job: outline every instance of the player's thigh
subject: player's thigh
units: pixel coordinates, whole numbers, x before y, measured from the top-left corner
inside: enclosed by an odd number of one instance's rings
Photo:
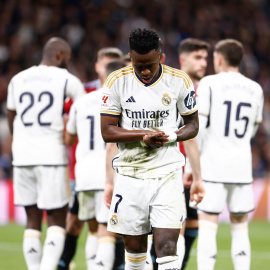
[[[149,233],[151,229],[150,227],[149,214],[149,206],[152,195],[151,185],[152,179],[142,180],[144,179],[138,179],[118,174],[115,185],[110,209],[108,225],[108,230],[117,233],[125,235],[141,235]]]
[[[71,192],[69,180],[68,175],[68,170],[66,166],[37,166],[35,167],[38,183],[38,206],[39,208],[48,210],[57,209],[64,207],[65,205],[69,203],[71,196]]]
[[[227,200],[229,212],[232,214],[241,215],[248,213],[254,210],[254,194],[252,186],[252,184],[229,184],[231,185],[227,185],[228,189],[228,198]]]
[[[106,205],[104,199],[104,191],[96,191],[95,194],[95,216],[98,223],[107,224],[108,219],[109,215],[109,209]]]
[[[208,182],[204,181],[205,195],[201,203],[198,204],[197,209],[200,211],[205,212],[211,214],[217,214],[221,213],[225,205],[228,191],[223,183],[218,183]]]
[[[38,194],[37,189],[37,182],[35,173],[34,166],[24,167],[15,167],[14,165],[13,174],[14,198],[14,204],[17,205],[27,206],[36,205],[37,203],[37,198]]]
[[[152,180],[158,182],[153,184],[158,187],[155,191],[155,195],[151,201],[150,208],[150,219],[152,227],[158,228],[162,228],[177,229],[181,228],[186,215],[186,208],[185,201],[183,193],[182,174],[181,170],[178,170],[169,174],[163,178]]]
[[[79,205],[79,209],[78,216],[79,220],[83,221],[87,221],[92,219],[95,218],[95,191],[80,191],[77,193]]]

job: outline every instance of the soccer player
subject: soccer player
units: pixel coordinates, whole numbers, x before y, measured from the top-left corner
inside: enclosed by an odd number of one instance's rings
[[[184,209],[184,205],[180,195],[183,190],[182,177],[180,168],[184,163],[184,159],[177,146],[177,141],[187,140],[197,135],[198,127],[197,110],[192,82],[184,72],[160,64],[161,54],[158,35],[155,30],[138,28],[131,32],[129,38],[130,56],[132,61],[132,65],[112,73],[106,80],[102,101],[101,116],[101,132],[105,142],[118,142],[120,153],[112,162],[117,172],[117,176],[110,208],[110,218],[108,224],[108,230],[122,234],[124,238],[125,248],[125,269],[143,269],[145,265],[147,246],[147,235],[150,231],[152,226],[159,270],[171,268],[179,269],[178,258],[176,254],[176,245],[181,225],[181,217]],[[178,131],[176,121],[178,112],[184,117],[184,126]],[[191,200],[201,201],[202,197],[200,192],[191,193]]]
[[[108,270],[112,269],[114,261],[115,235],[107,231],[106,227],[109,211],[103,200],[105,181],[106,154],[105,145],[100,132],[100,113],[99,111],[102,92],[102,88],[97,91],[87,94],[76,101],[72,106],[70,112],[65,135],[65,141],[67,145],[71,145],[75,143],[78,135],[79,142],[76,149],[76,164],[75,168],[76,186],[76,190],[79,203],[79,211],[78,216],[80,221],[88,221],[95,218],[98,223],[98,227],[97,232],[99,241],[95,258],[91,264],[87,262],[87,269],[101,269]],[[125,66],[124,62],[114,61],[109,63],[106,69],[109,74],[114,71]],[[89,223],[89,228],[91,233],[91,223]]]
[[[192,173],[186,165],[183,176],[187,213],[187,218],[180,233],[179,240],[178,238],[179,251],[182,255],[178,254],[181,260],[183,257],[182,268],[180,269],[184,269],[188,260],[191,247],[198,234],[198,221],[197,210],[189,206],[190,196],[190,188],[193,188],[192,183],[192,175],[196,178],[198,182],[202,182],[200,167],[199,151],[196,138],[180,143],[180,148],[183,153],[186,153],[191,165]],[[205,75],[207,66],[208,51],[210,47],[210,44],[201,40],[193,38],[188,38],[180,42],[178,53],[179,51],[179,61],[181,70],[187,73],[195,86],[195,94],[199,80]],[[182,254],[183,248],[179,248],[184,245],[184,252]]]
[[[13,139],[12,148],[14,172],[14,203],[25,207],[27,218],[26,228],[24,233],[23,250],[28,270],[54,270],[63,250],[65,235],[65,222],[68,205],[70,198],[70,190],[68,182],[67,160],[63,136],[64,123],[62,115],[65,96],[69,96],[75,100],[85,93],[82,83],[65,69],[71,55],[70,46],[61,38],[51,38],[44,46],[41,63],[21,72],[13,77],[9,85],[7,102],[9,126]],[[43,210],[47,210],[47,217],[48,227],[43,252],[41,246],[41,227]]]
[[[76,251],[77,241],[78,237],[82,230],[84,223],[78,219],[78,210],[79,208],[77,195],[74,190],[74,199],[72,204],[69,210],[68,219],[67,217],[66,236],[64,250],[59,263],[58,270],[63,270],[68,269],[70,263]],[[117,48],[113,47],[107,47],[99,50],[97,56],[97,61],[95,64],[95,69],[98,75],[98,79],[84,84],[85,90],[88,93],[96,90],[103,86],[106,78],[106,67],[109,62],[115,60],[121,60],[123,56],[122,51]],[[86,256],[91,264],[95,255],[97,244],[98,239],[96,234],[97,230],[97,223],[95,219],[93,219],[87,222],[91,225],[91,231],[88,235],[85,248]],[[75,154],[77,143],[75,143],[70,147],[68,148],[69,156],[69,172],[71,181],[72,189],[75,190],[75,174],[74,170],[76,161]],[[72,104],[72,99],[67,99],[65,103],[65,112],[67,116]],[[123,246],[122,239],[117,239],[117,250]]]
[[[205,269],[209,270],[214,269],[217,254],[216,235],[218,224],[218,216],[224,208],[226,202],[230,213],[232,242],[231,247],[231,254],[235,270],[250,269],[251,250],[248,233],[248,213],[254,209],[252,182],[252,161],[250,139],[255,135],[258,125],[262,121],[263,99],[263,91],[259,84],[240,74],[239,68],[243,55],[243,46],[238,40],[227,39],[216,43],[214,50],[214,66],[216,75],[207,76],[201,80],[197,91],[199,104],[201,143],[201,169],[206,191],[204,200],[198,205],[199,217],[198,253],[197,260],[199,270]]]

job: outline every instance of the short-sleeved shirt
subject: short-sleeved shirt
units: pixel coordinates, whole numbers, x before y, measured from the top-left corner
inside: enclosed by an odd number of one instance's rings
[[[222,72],[222,73],[205,77],[200,81],[197,91],[197,98],[200,116],[208,117],[207,126],[202,133],[201,162],[202,178],[206,181],[210,181],[228,183],[248,183],[252,182],[252,161],[250,141],[254,131],[254,125],[262,121],[263,99],[263,91],[259,84],[236,72]]]
[[[66,129],[69,134],[77,134],[79,141],[76,150],[76,163],[75,167],[76,191],[91,190],[104,190],[105,183],[106,159],[106,152],[105,143],[102,137],[100,127],[100,102],[102,95],[102,89],[97,90],[81,97],[73,103],[69,114],[69,118]]]
[[[105,115],[119,117],[119,126],[128,130],[160,130],[166,133],[178,131],[177,120],[179,113],[183,116],[190,115],[197,112],[197,110],[193,85],[188,75],[182,71],[164,65],[160,65],[160,71],[158,77],[150,84],[144,84],[137,75],[132,66],[125,67],[111,74],[106,80],[102,100],[101,115]],[[118,143],[120,153],[114,160],[113,165],[120,174],[136,178],[151,178],[162,177],[177,169],[185,163],[185,159],[179,150],[177,143],[168,143],[163,147],[156,149],[149,149],[142,141],[130,143]]]
[[[64,126],[63,117],[63,107],[65,96],[71,96],[74,100],[85,93],[83,86],[79,79],[72,75],[67,70],[52,66],[39,65],[30,68],[19,73],[13,77],[9,85],[8,90],[7,109],[16,111],[16,116],[14,122],[13,142],[12,146],[13,160],[13,165],[18,166],[45,165],[67,165],[66,151],[63,141],[63,132]]]

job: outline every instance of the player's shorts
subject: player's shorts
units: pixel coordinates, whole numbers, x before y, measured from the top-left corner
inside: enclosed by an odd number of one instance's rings
[[[84,221],[90,220],[94,218],[96,218],[97,222],[106,224],[108,219],[109,212],[109,208],[105,205],[104,198],[104,191],[81,191],[77,193],[79,205],[79,211],[78,216],[79,220]]]
[[[200,211],[212,214],[220,214],[224,208],[226,202],[227,203],[229,212],[232,214],[245,214],[254,210],[254,195],[253,193],[252,184],[229,184],[209,182],[204,181],[205,195],[202,202],[198,204],[197,208]]]
[[[67,166],[28,166],[24,167],[14,167],[14,204],[18,205],[27,206],[38,205],[36,206],[40,209],[48,210],[61,208],[69,203],[71,197],[71,193],[68,174],[68,170]]]
[[[197,209],[190,207],[190,188],[185,188],[184,190],[185,194],[185,198],[187,213],[187,219],[192,219],[196,220],[198,219],[197,210]]]
[[[163,178],[147,179],[138,179],[118,174],[115,185],[110,211],[108,225],[108,230],[117,233],[127,235],[140,235],[149,233],[151,230],[151,226],[155,228],[170,228],[172,229],[181,228],[184,217],[185,207],[184,200],[182,195],[183,191],[182,174],[181,170],[177,170]]]

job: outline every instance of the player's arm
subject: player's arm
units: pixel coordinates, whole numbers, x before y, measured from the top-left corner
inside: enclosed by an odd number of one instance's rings
[[[8,124],[11,135],[13,135],[13,123],[17,113],[16,112],[15,110],[9,110],[8,108],[7,112]]]
[[[68,146],[72,146],[77,140],[77,134],[71,134],[67,132],[65,132],[64,137],[64,143]]]
[[[183,142],[187,156],[189,160],[190,165],[192,172],[185,171],[183,175],[183,182],[185,186],[185,187],[190,186],[190,197],[191,201],[196,201],[196,203],[198,203],[203,199],[205,192],[203,185],[201,173],[200,162],[200,155],[198,146],[196,138],[191,139]]]
[[[169,140],[165,137],[165,133],[162,131],[137,130],[130,130],[124,129],[118,126],[119,117],[104,115],[101,114],[101,131],[103,139],[106,143],[115,142],[123,142],[125,143],[130,142],[143,141],[142,140],[148,145],[152,147],[159,147],[163,145],[164,143],[168,141]],[[154,138],[158,138],[156,137],[160,138],[160,141],[155,141]],[[145,135],[150,135],[150,137],[148,136],[144,138]]]
[[[115,143],[107,143],[106,146],[106,180],[105,185],[104,198],[105,204],[109,207],[110,207],[113,193],[114,185],[114,178],[115,172],[112,166],[112,161],[115,156],[119,153],[118,149]]]
[[[64,134],[64,143],[68,146],[70,146],[74,144],[77,140],[77,136],[76,119],[76,103],[75,103],[71,106],[70,110],[69,117],[66,124],[66,130]]]

